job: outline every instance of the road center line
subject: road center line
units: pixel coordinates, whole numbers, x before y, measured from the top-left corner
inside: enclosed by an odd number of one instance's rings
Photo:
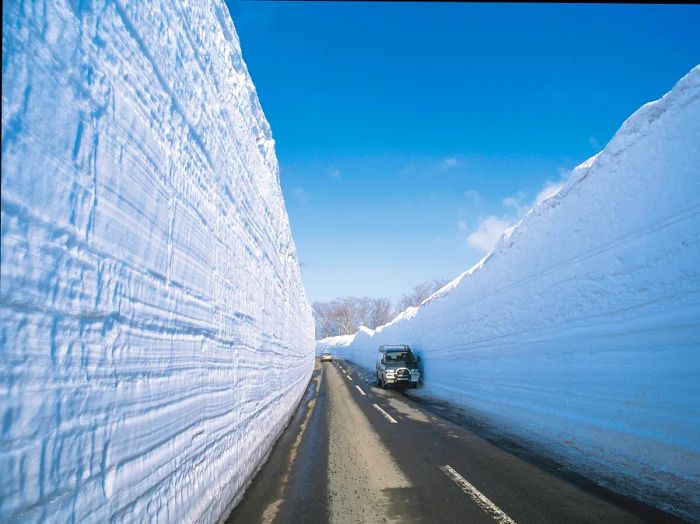
[[[452,468],[448,465],[443,465],[440,469],[464,491],[479,507],[496,520],[496,522],[503,524],[517,524],[490,500]]]
[[[366,393],[359,387],[361,386],[356,385],[355,386],[360,393],[364,396],[366,396]]]
[[[392,423],[396,424],[397,422],[394,418],[385,411],[375,403],[373,406],[376,409],[388,420]]]

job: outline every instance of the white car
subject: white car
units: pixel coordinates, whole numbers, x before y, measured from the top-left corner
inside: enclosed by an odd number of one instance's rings
[[[332,362],[333,361],[333,357],[331,353],[327,351],[326,351],[322,353],[320,358],[321,362],[330,361]]]

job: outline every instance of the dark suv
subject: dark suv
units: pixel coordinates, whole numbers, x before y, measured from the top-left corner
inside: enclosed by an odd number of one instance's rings
[[[379,348],[377,357],[376,368],[376,375],[379,386],[384,388],[388,385],[402,385],[409,386],[417,388],[420,377],[418,366],[420,359],[413,354],[409,346],[405,345],[384,345]]]

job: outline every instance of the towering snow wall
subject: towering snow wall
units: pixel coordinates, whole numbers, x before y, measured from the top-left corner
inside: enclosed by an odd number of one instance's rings
[[[486,258],[417,308],[412,308],[375,332],[362,329],[347,348],[338,348],[348,342],[337,338],[319,343],[373,371],[378,345],[408,343],[422,356],[425,393],[451,400],[517,436],[543,445],[559,459],[600,482],[691,518],[700,518],[700,67],[695,68],[661,99],[646,105],[629,118],[603,152],[577,168],[561,192],[535,207],[516,227],[506,233]]]
[[[10,0],[3,3],[2,98],[2,250],[0,300],[0,520],[99,522],[152,520],[176,522],[215,521],[235,503],[285,424],[305,388],[313,366],[313,321],[305,296],[280,187],[273,140],[242,58],[239,41],[223,2],[132,1],[48,2]]]

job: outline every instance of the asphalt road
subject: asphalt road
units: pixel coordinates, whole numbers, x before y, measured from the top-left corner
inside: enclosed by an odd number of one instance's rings
[[[676,518],[646,505],[604,489],[509,441],[484,433],[454,412],[446,404],[413,399],[399,391],[378,389],[371,375],[342,360],[318,365],[308,389],[294,417],[227,522],[244,523],[365,523],[388,522],[463,523],[543,523],[548,522],[577,523],[680,522]]]

